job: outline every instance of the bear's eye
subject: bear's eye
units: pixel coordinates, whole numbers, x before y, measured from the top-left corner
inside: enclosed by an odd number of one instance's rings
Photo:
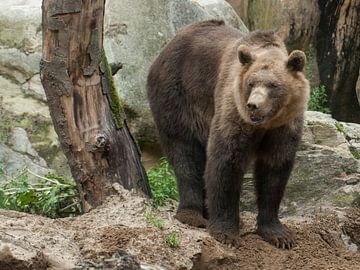
[[[280,86],[278,84],[274,83],[269,83],[267,86],[270,88],[277,88]]]
[[[248,87],[251,88],[253,88],[255,86],[255,82],[252,81],[248,83]]]

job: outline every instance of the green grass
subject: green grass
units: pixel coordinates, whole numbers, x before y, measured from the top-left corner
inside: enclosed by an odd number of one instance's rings
[[[165,241],[168,246],[172,248],[178,248],[180,245],[180,240],[178,236],[175,232],[172,232],[170,233],[166,236]]]
[[[176,183],[176,179],[175,175],[173,171],[169,166],[168,162],[165,158],[161,158],[161,162],[160,166],[148,169],[147,175],[148,173],[149,183],[152,191],[154,206],[161,206],[166,205],[172,201],[170,200],[178,200],[178,195]]]
[[[163,230],[164,228],[164,221],[156,216],[150,209],[145,215],[146,222],[148,225],[155,226],[153,227],[160,229],[158,230]]]
[[[321,85],[319,87],[315,87],[311,89],[310,98],[308,104],[308,110],[315,111],[317,111],[325,113],[330,113],[330,109],[326,106],[327,102],[327,96],[325,86]]]
[[[36,174],[27,169],[20,171],[16,176],[10,177],[6,176],[6,171],[0,163],[0,177],[8,178],[6,183],[0,186],[0,208],[42,215],[52,218],[71,216],[78,214],[81,212],[80,200],[79,199],[76,184],[72,181],[56,175],[49,174],[45,177]],[[39,179],[36,183],[29,182],[29,173]]]

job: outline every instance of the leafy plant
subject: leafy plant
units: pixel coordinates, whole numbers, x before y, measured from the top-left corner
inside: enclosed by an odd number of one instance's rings
[[[81,208],[77,189],[75,183],[69,180],[53,174],[49,174],[45,177],[39,175],[27,169],[24,169],[17,175],[13,177],[6,183],[0,186],[0,208],[25,212],[43,215],[53,218],[69,216],[81,213]],[[29,181],[28,174],[31,174],[40,180],[36,184]],[[4,168],[0,172],[4,174]]]
[[[161,158],[161,162],[160,166],[149,169],[147,173],[149,179],[149,183],[152,190],[153,200],[155,206],[160,206],[168,204],[172,200],[178,200],[178,194],[176,184],[176,179],[175,175],[173,171],[169,166],[168,162],[165,158]]]
[[[325,113],[330,113],[330,110],[327,106],[326,108],[327,101],[327,97],[326,90],[324,85],[320,85],[319,87],[315,87],[311,89],[310,98],[308,104],[308,110],[315,111],[319,111]]]
[[[171,233],[167,235],[165,241],[168,246],[172,248],[176,248],[180,246],[180,241],[177,234],[175,232],[171,232]]]

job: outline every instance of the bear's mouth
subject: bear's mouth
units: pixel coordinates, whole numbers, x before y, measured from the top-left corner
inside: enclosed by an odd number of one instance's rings
[[[258,116],[252,115],[251,114],[250,119],[252,123],[252,124],[257,125],[263,122],[264,122],[265,118],[265,116]]]

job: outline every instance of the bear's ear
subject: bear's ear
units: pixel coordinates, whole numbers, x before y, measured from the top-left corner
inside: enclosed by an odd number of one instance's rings
[[[249,47],[245,45],[240,45],[238,48],[238,56],[239,60],[242,65],[249,65],[253,63],[254,59],[252,55],[251,54]]]
[[[304,69],[306,62],[306,57],[305,53],[299,50],[295,50],[291,52],[288,59],[287,64],[288,69],[292,71],[298,71],[302,72]]]

